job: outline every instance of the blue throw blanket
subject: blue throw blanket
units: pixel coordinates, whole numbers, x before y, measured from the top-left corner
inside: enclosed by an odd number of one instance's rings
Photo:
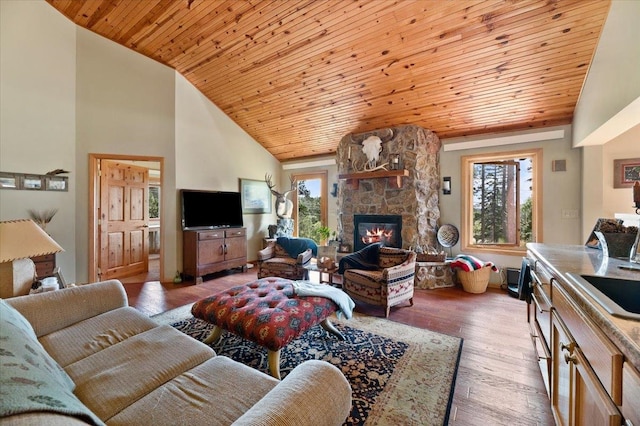
[[[312,250],[313,256],[317,256],[317,245],[314,240],[307,238],[298,238],[282,237],[278,237],[276,242],[285,250],[290,257],[295,258],[301,253],[305,251],[310,248]]]
[[[383,243],[375,243],[369,245],[358,251],[345,256],[340,259],[338,271],[339,274],[343,274],[346,269],[375,270],[379,269],[378,265],[379,253],[379,248],[383,246]]]
[[[323,297],[332,300],[338,307],[336,314],[339,319],[341,314],[344,314],[346,319],[350,319],[352,316],[355,303],[346,293],[339,289],[329,285],[319,284],[315,284],[308,281],[295,281],[293,284],[295,294],[299,296],[304,296]]]

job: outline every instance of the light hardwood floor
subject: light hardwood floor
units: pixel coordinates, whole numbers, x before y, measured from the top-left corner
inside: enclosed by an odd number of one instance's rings
[[[468,294],[458,287],[432,290],[416,290],[413,307],[403,305],[391,309],[389,320],[464,338],[449,425],[553,425],[554,423],[545,389],[537,364],[537,358],[530,340],[526,317],[526,303],[509,296],[505,291],[491,288],[484,294]],[[135,277],[122,280],[125,284],[130,304],[149,316],[196,301],[213,293],[233,286],[246,283],[256,278],[256,269],[250,269],[246,272],[232,271],[214,275],[212,279],[196,286],[191,283],[176,284],[153,281],[143,283],[144,277]],[[378,316],[385,315],[380,307],[357,305],[356,310],[363,313]]]

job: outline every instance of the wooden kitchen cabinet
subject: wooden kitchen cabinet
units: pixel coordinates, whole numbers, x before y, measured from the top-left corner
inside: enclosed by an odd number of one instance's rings
[[[531,303],[527,311],[533,341],[541,362],[541,369],[545,382],[549,381],[550,400],[556,424],[565,426],[584,425],[639,425],[640,376],[634,366],[629,364],[620,350],[572,297],[564,287],[570,285],[555,266],[529,252],[529,262],[532,266]]]
[[[551,400],[553,413],[558,425],[586,425],[619,426],[622,422],[622,416],[592,369],[570,333],[555,311],[552,316],[552,383]]]
[[[246,228],[222,228],[213,230],[189,230],[183,232],[183,270],[184,274],[195,279],[196,284],[201,283],[204,275],[232,268],[241,268],[245,271],[247,260]]]

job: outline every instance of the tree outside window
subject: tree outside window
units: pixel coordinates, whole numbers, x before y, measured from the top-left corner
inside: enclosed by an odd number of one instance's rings
[[[500,252],[521,251],[526,249],[526,243],[540,241],[541,229],[540,223],[541,202],[539,161],[541,156],[540,150],[468,156],[462,158],[463,182],[463,197],[462,245],[463,249],[474,249]]]

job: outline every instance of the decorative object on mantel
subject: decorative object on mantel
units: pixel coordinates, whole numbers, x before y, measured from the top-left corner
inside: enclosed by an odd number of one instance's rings
[[[400,154],[390,154],[389,156],[390,170],[399,170],[401,169],[400,160]]]
[[[31,209],[28,211],[31,219],[37,224],[45,231],[47,225],[53,218],[58,211],[57,207],[50,209],[45,210],[41,211],[38,211]]]
[[[402,187],[402,178],[409,176],[409,170],[393,170],[389,171],[383,170],[375,171],[357,173],[341,174],[338,177],[346,180],[348,185],[354,190],[358,190],[359,186],[359,180],[366,179],[373,179],[388,178],[389,186],[396,189]]]
[[[0,222],[0,298],[6,298],[28,294],[36,277],[36,267],[30,258],[59,252],[64,250],[51,237],[31,219]]]
[[[68,177],[58,175],[65,173],[71,173],[61,169],[57,169],[44,175],[6,172],[0,172],[0,189],[39,191],[43,190],[50,191],[68,191]]]
[[[363,165],[362,170],[354,161],[353,168],[357,171],[365,171],[386,170],[389,163],[385,163],[378,166],[377,163],[380,157],[380,153],[382,152],[382,140],[377,136],[373,135],[366,138],[362,143],[362,151],[365,155],[368,161]],[[350,152],[349,157],[350,159]]]

